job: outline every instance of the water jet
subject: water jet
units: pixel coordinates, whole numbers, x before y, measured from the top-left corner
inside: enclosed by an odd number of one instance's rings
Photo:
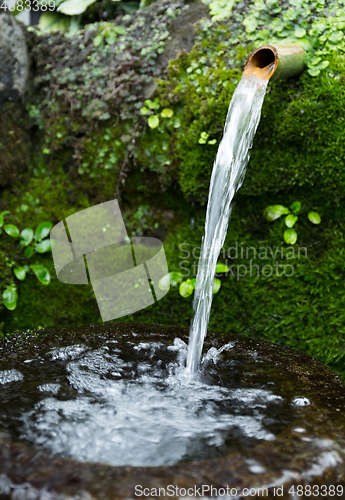
[[[249,160],[249,153],[260,119],[262,107],[268,83],[271,77],[282,78],[296,75],[303,69],[304,49],[297,44],[266,45],[258,48],[248,58],[240,81],[235,90],[230,103],[225,123],[223,137],[218,149],[211,176],[204,235],[202,242],[197,274],[193,307],[194,311],[194,317],[191,324],[190,337],[187,360],[187,370],[191,377],[197,371],[201,355],[203,343],[207,329],[213,297],[213,279],[219,254],[224,243],[232,208],[232,203],[235,193],[241,186],[244,179],[246,166]]]

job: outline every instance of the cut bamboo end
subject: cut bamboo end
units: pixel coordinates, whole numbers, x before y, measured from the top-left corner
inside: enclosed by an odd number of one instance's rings
[[[271,44],[262,46],[253,51],[247,60],[243,73],[245,76],[254,75],[264,80],[274,80],[278,79],[289,78],[296,75],[302,71],[304,67],[304,59],[305,51],[298,43],[287,43],[285,44]]]

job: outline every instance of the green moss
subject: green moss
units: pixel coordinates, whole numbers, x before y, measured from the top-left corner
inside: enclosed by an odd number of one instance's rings
[[[253,195],[271,191],[276,192],[296,186],[315,186],[327,191],[338,200],[344,195],[344,177],[342,173],[342,162],[344,158],[345,131],[341,111],[345,104],[345,95],[343,82],[345,70],[345,60],[343,56],[333,56],[330,61],[329,72],[312,79],[307,73],[302,74],[298,79],[271,83],[263,106],[262,117],[254,143],[244,185],[241,189],[241,193]],[[174,154],[175,175],[183,191],[188,198],[202,202],[206,202],[213,161],[218,145],[199,144],[200,133],[204,131],[208,133],[210,139],[216,138],[219,144],[230,98],[240,75],[238,71],[223,69],[226,84],[220,88],[215,97],[204,91],[208,79],[197,82],[203,92],[196,93],[194,81],[189,79],[182,94],[180,84],[171,91],[179,94],[179,104],[183,106],[182,126],[171,139],[170,146]],[[180,64],[175,71],[175,79],[181,78],[183,82],[185,61],[178,60],[169,66],[173,68]],[[187,64],[191,64],[197,57],[193,53],[188,56]],[[174,73],[172,69],[172,82]]]
[[[325,191],[337,202],[344,196],[345,179],[343,173],[342,163],[345,156],[345,128],[341,110],[345,104],[344,80],[345,76],[345,58],[341,56],[333,56],[330,62],[329,71],[313,79],[305,73],[295,82],[290,81],[272,84],[263,107],[262,118],[255,141],[247,173],[247,177],[243,192],[253,194],[284,189],[290,189],[295,186],[308,186]]]

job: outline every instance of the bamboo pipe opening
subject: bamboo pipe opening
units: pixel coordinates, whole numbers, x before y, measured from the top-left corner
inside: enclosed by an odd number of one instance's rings
[[[304,66],[304,49],[296,43],[283,43],[281,44],[275,44],[265,45],[254,50],[247,60],[243,74],[248,75],[253,74],[262,79],[268,80],[272,78],[272,80],[280,78],[288,78],[294,76],[302,71]]]
[[[259,77],[263,79],[270,79],[274,72],[278,64],[278,54],[276,49],[272,46],[266,45],[267,46],[260,47],[253,52],[252,53],[247,60],[244,70],[244,75],[254,74]]]

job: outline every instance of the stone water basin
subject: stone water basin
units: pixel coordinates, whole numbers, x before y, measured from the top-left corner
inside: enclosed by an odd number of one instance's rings
[[[200,373],[195,380],[187,379],[183,368],[188,338],[188,329],[157,325],[108,323],[100,326],[33,331],[14,335],[0,341],[0,499],[85,499],[166,498],[226,496],[233,499],[256,494],[258,498],[310,498],[309,489],[322,498],[345,498],[345,387],[334,373],[313,358],[288,348],[233,334],[208,334]]]

